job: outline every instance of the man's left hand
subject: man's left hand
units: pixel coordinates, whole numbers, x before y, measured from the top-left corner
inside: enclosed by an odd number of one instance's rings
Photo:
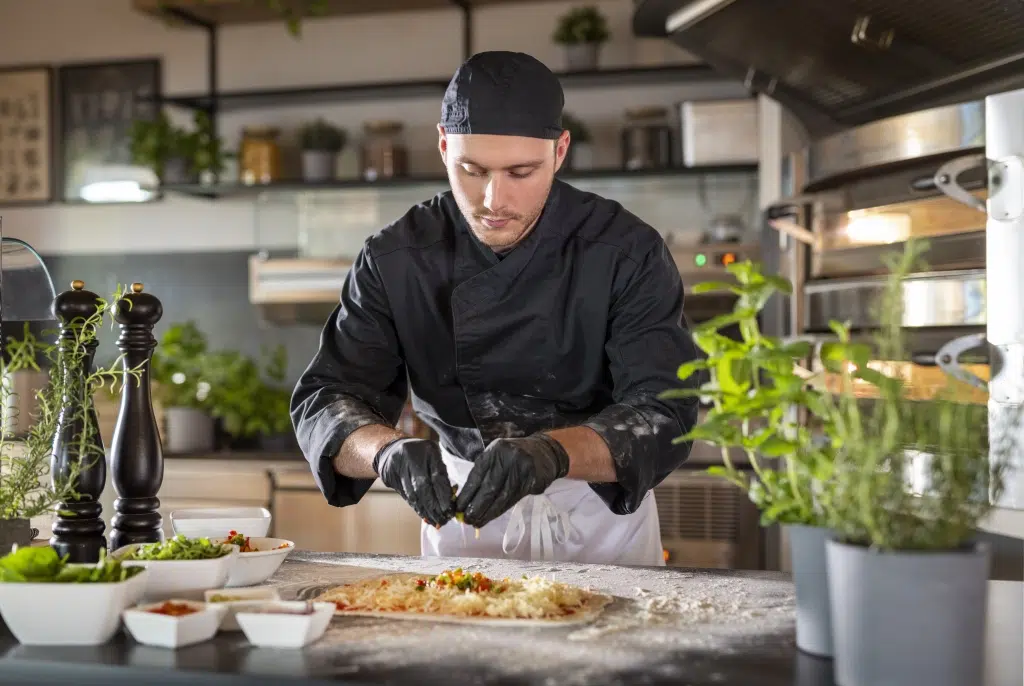
[[[524,438],[495,439],[477,459],[456,501],[456,511],[463,514],[465,523],[480,528],[509,510],[525,496],[542,494],[552,482],[568,474],[570,462],[568,454],[558,441],[545,434],[537,434]]]

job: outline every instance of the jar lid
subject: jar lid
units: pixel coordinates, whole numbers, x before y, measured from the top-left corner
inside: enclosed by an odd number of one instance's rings
[[[400,131],[403,127],[403,122],[394,120],[372,120],[364,122],[364,130],[371,133],[394,133]]]
[[[668,114],[667,108],[660,106],[646,106],[642,107],[625,109],[625,116],[629,119],[644,119],[665,118]]]

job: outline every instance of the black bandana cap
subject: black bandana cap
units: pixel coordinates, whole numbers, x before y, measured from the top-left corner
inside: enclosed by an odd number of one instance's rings
[[[443,99],[440,123],[448,134],[484,134],[518,136],[554,140],[563,133],[562,112],[564,105],[564,95],[558,77],[536,58],[523,53],[504,51],[490,51],[476,54],[459,67],[450,82]]]

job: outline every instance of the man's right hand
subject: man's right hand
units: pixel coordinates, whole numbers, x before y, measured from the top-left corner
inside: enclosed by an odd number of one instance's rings
[[[373,467],[385,485],[399,493],[421,517],[431,525],[439,527],[447,523],[455,514],[451,486],[438,444],[429,440],[410,438],[403,438],[385,445],[373,459]]]

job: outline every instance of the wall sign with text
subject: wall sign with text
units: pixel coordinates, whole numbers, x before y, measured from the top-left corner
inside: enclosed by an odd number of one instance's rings
[[[52,141],[52,73],[49,67],[0,68],[0,204],[42,203],[49,202],[53,196]]]
[[[58,89],[60,101],[60,186],[63,199],[70,201],[87,200],[82,189],[93,183],[131,181],[134,167],[131,152],[131,128],[136,120],[153,121],[159,110],[158,99],[161,93],[161,61],[157,59],[138,60],[61,66],[58,70]]]

